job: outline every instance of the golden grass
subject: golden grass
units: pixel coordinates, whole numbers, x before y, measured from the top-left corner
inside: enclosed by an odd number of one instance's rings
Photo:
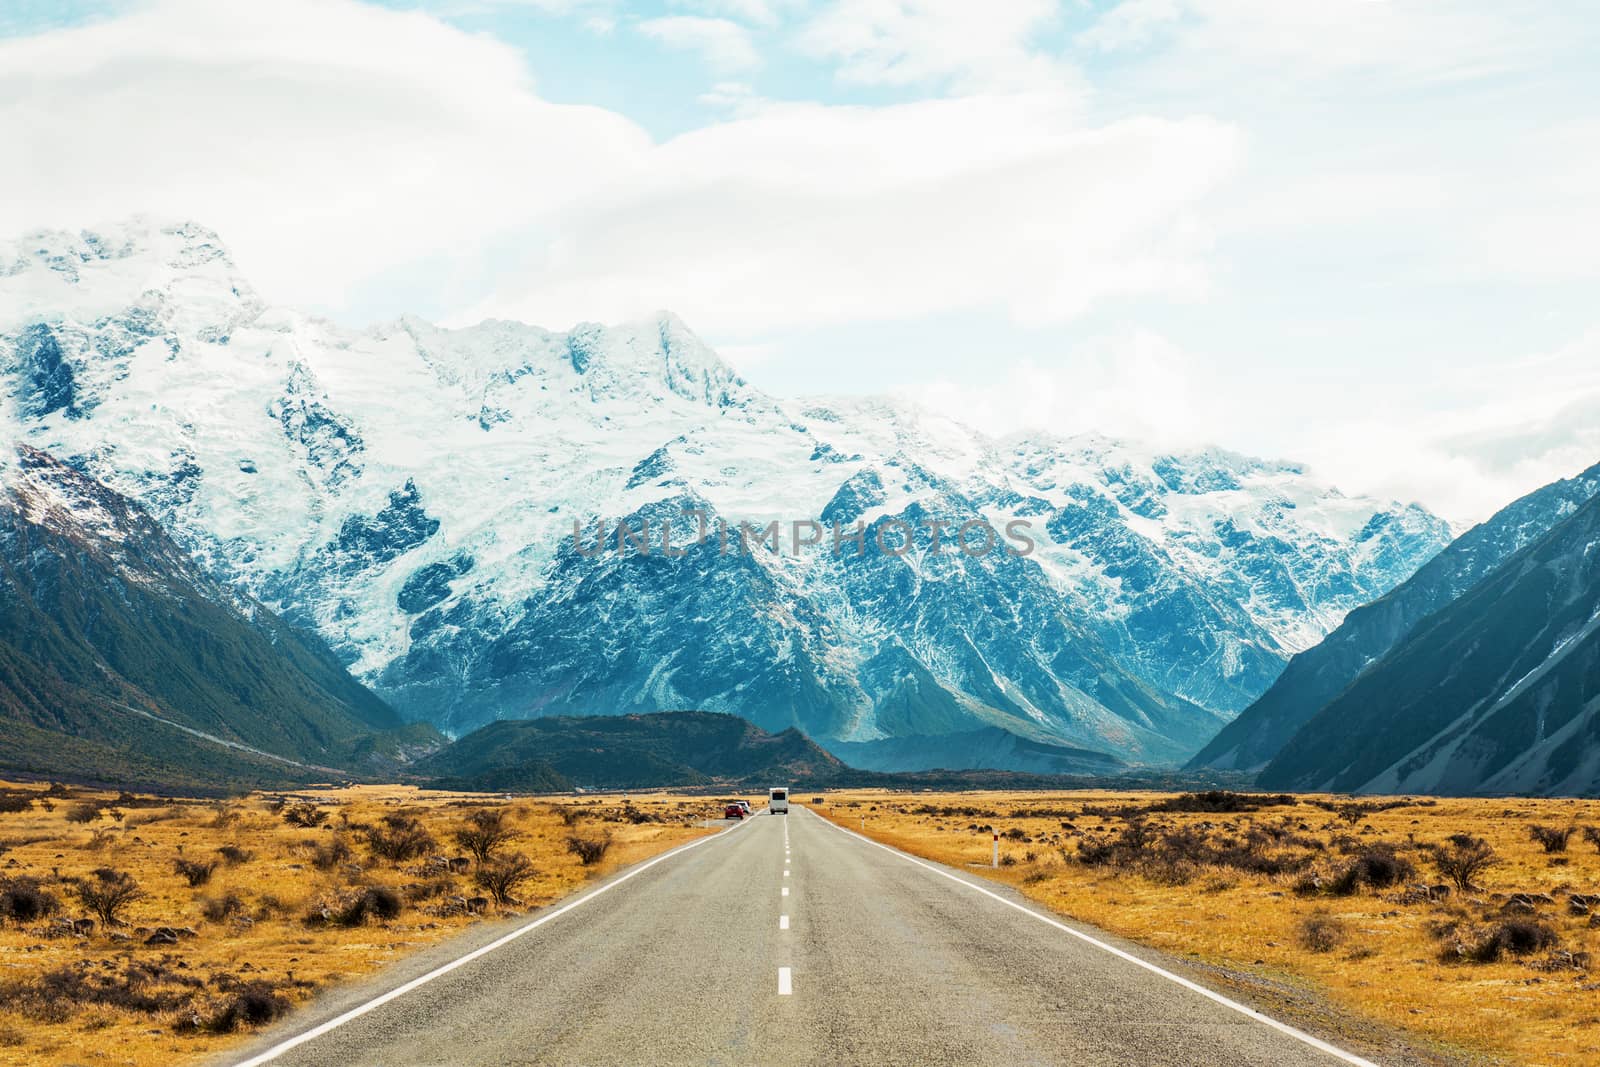
[[[1141,820],[1157,845],[1101,865],[1083,862],[1080,847],[1116,838],[1129,826],[1128,816],[1111,812],[1169,799],[1160,794],[1100,792],[917,794],[861,791],[833,794],[816,812],[898,848],[1009,884],[1054,911],[1173,954],[1318,992],[1335,1006],[1417,1036],[1439,1048],[1468,1051],[1515,1064],[1600,1064],[1600,982],[1587,971],[1591,960],[1600,961],[1600,928],[1570,906],[1568,895],[1600,893],[1600,852],[1578,831],[1564,853],[1548,854],[1530,836],[1530,826],[1600,826],[1600,801],[1391,798],[1401,805],[1380,811],[1336,810],[1350,798],[1303,796],[1291,804],[1237,814],[1149,812]],[[1453,892],[1443,901],[1418,900],[1409,885],[1444,883],[1429,859],[1431,846],[1461,832],[1486,839],[1500,857],[1468,893]],[[1418,872],[1404,884],[1343,896],[1295,891],[1305,873],[1335,876],[1362,853],[1386,842]],[[1227,864],[1174,862],[1160,840],[1187,828],[1215,843],[1245,843],[1254,828],[1259,856],[1309,859],[1307,872],[1261,874]],[[1442,960],[1459,944],[1470,948],[1508,920],[1533,920],[1556,933],[1557,946],[1485,963]],[[992,870],[990,825],[1004,834],[1000,851],[1011,865]],[[1307,946],[1307,921],[1334,931],[1315,948]],[[1513,894],[1532,894],[1532,913]]]
[[[117,801],[117,794],[73,788],[49,797],[42,785],[0,786],[0,794],[31,793],[26,811],[0,812],[0,887],[28,877],[61,903],[54,915],[37,922],[0,921],[0,1064],[166,1065],[201,1058],[244,1038],[247,1027],[216,1033],[239,990],[253,984],[290,1004],[303,1003],[321,988],[369,973],[482,919],[544,906],[600,876],[708,832],[701,820],[721,816],[721,803],[702,798],[643,795],[612,797],[517,800],[371,786],[303,791],[289,795],[289,807],[306,802],[329,814],[322,827],[289,826],[270,793],[222,802],[140,796]],[[517,906],[466,915],[452,898],[485,896],[470,874],[425,871],[426,857],[395,863],[373,857],[363,829],[399,812],[414,816],[438,843],[428,855],[460,856],[453,834],[475,808],[506,807],[517,835],[504,848],[528,856],[538,873],[516,890]],[[143,894],[127,908],[126,926],[79,936],[57,930],[56,920],[85,916],[73,884],[99,866],[129,872]],[[399,917],[349,926],[305,921],[320,904],[337,905],[368,886],[390,886],[409,898]],[[207,884],[194,888],[173,868],[176,860],[217,861],[223,846],[242,848],[252,857],[238,865],[219,864]],[[46,976],[77,972],[119,991],[103,1000],[50,993]],[[602,861],[585,868],[566,845],[571,834],[612,839]],[[338,839],[351,849],[349,860],[318,870],[315,852]],[[204,906],[234,894],[243,907],[234,915],[207,920]],[[147,945],[144,941],[159,926],[182,930],[178,945]],[[89,823],[69,822],[67,813],[84,802],[106,808]],[[421,886],[434,886],[438,895],[421,896]],[[577,812],[571,826],[562,811]]]

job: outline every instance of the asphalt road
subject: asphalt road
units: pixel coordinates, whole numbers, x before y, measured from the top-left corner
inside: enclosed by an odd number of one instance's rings
[[[431,951],[367,984],[332,995],[229,1058],[230,1063],[301,1065],[782,1065],[1182,1065],[1289,1067],[1363,1062],[1253,1017],[1118,954],[1124,950],[1039,917],[1002,889],[866,841],[798,807],[788,816],[764,816],[625,872],[575,902]]]

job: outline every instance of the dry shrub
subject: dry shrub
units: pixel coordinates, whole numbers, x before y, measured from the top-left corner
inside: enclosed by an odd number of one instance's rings
[[[453,836],[460,847],[471,854],[480,866],[485,864],[508,842],[516,836],[516,832],[506,822],[507,811],[502,808],[486,808],[471,812],[467,817],[467,825],[457,830]]]
[[[246,907],[244,900],[235,893],[229,892],[221,897],[205,899],[202,903],[201,910],[205,919],[212,922],[221,922],[236,915],[244,914]]]
[[[97,802],[87,801],[71,805],[65,813],[65,818],[69,823],[80,824],[87,824],[97,820],[101,812],[101,807]]]
[[[197,888],[206,885],[210,880],[218,865],[218,861],[200,861],[178,858],[174,863],[174,872],[184,878],[190,888]]]
[[[585,837],[573,835],[566,839],[567,850],[577,856],[582,866],[591,866],[601,861],[607,853],[613,841],[609,835],[601,837]],[[1015,863],[1014,859],[1005,857]]]
[[[1432,855],[1432,862],[1442,877],[1447,878],[1461,893],[1470,891],[1476,878],[1484,871],[1498,863],[1498,856],[1485,840],[1467,834],[1454,834],[1447,843],[1435,846]]]
[[[275,1021],[288,1013],[291,1006],[288,1000],[276,992],[269,983],[255,982],[244,987],[233,994],[221,1009],[204,1021],[203,1028],[214,1033],[231,1033],[243,1027],[259,1027]]]
[[[27,812],[31,807],[33,798],[31,793],[23,792],[7,792],[0,792],[0,812],[5,814]]]
[[[59,910],[59,900],[41,887],[36,879],[24,877],[0,880],[0,918],[19,923],[33,922],[44,918]]]
[[[1565,853],[1569,840],[1577,828],[1571,826],[1563,828],[1540,825],[1529,826],[1530,837],[1542,847],[1545,853],[1550,854]]]
[[[408,815],[396,813],[385,816],[382,826],[369,828],[366,832],[369,846],[374,855],[396,863],[409,861],[436,849],[436,841],[417,819]]]
[[[347,927],[361,926],[372,919],[387,921],[395,919],[404,911],[405,901],[399,892],[386,886],[369,886],[333,902],[314,906],[306,916],[306,923],[314,925],[327,923]]]
[[[329,818],[329,812],[310,804],[298,804],[284,808],[282,813],[283,819],[291,825],[306,828],[314,828],[323,824]]]
[[[1305,918],[1299,926],[1298,939],[1301,945],[1309,951],[1319,953],[1330,952],[1341,944],[1346,937],[1347,929],[1342,920],[1326,914],[1318,913]]]
[[[226,865],[230,866],[240,866],[254,858],[254,853],[236,845],[225,845],[216,850]]]
[[[474,875],[474,883],[490,894],[497,904],[504,905],[512,902],[517,886],[535,876],[536,870],[531,861],[520,853],[511,853],[479,867]]]
[[[102,927],[109,928],[123,925],[122,915],[127,906],[145,895],[129,872],[102,867],[96,869],[86,878],[79,880],[74,888],[82,906],[99,918]]]
[[[331,870],[350,861],[353,857],[353,853],[348,843],[342,836],[336,834],[325,843],[312,840],[302,843],[310,850],[312,865],[319,870]]]
[[[1547,925],[1533,920],[1508,920],[1491,928],[1474,942],[1457,940],[1440,953],[1444,961],[1466,960],[1482,963],[1496,962],[1505,954],[1516,956],[1526,956],[1542,950],[1555,947],[1559,941],[1557,934]]]

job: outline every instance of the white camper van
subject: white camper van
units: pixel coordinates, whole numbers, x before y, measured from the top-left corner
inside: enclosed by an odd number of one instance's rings
[[[789,790],[784,787],[777,787],[769,789],[769,813],[774,814],[782,814],[787,815],[789,808]]]

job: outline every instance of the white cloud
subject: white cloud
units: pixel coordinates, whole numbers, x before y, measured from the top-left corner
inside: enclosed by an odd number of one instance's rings
[[[834,0],[804,28],[798,41],[805,52],[837,63],[839,76],[846,81],[900,86],[949,82],[961,90],[980,90],[1053,87],[1072,81],[1068,69],[1034,49],[1034,37],[1059,19],[1059,6],[1052,0],[989,0],[980,4],[965,0]]]
[[[1350,71],[1379,71],[1421,80],[1446,80],[1479,76],[1529,59],[1532,47],[1549,33],[1548,6],[1529,0],[1508,0],[1485,10],[1461,4],[1434,4],[1381,0],[1315,0],[1309,3],[1280,0],[1120,0],[1075,38],[1079,46],[1112,53],[1167,47],[1214,72],[1233,72],[1240,62],[1268,64],[1298,79]]]
[[[715,72],[730,73],[752,69],[761,65],[761,58],[745,27],[728,19],[689,15],[650,18],[637,24],[639,31],[671,48],[700,53]]]
[[[780,11],[793,5],[793,0],[671,0],[673,6],[690,10],[699,14],[726,17],[764,27],[775,26],[780,20]]]
[[[396,265],[469,253],[505,226],[532,221],[633,174],[650,153],[650,139],[632,123],[603,109],[551,104],[537,97],[519,53],[485,37],[466,34],[420,14],[401,14],[335,0],[282,0],[270,5],[176,0],[122,18],[0,43],[0,138],[26,167],[11,167],[0,209],[0,233],[46,226],[78,227],[137,212],[196,219],[224,233],[244,269],[276,300],[338,309],[351,287]]]
[[[1098,127],[1082,126],[1070,101],[1055,97],[993,96],[930,101],[876,108],[746,104],[737,117],[664,143],[651,157],[648,184],[589,202],[553,221],[544,259],[474,312],[559,323],[578,318],[612,318],[666,305],[713,333],[771,330],[791,326],[896,319],[969,309],[1000,308],[1027,322],[1065,321],[1114,296],[1192,296],[1204,291],[1206,234],[1191,210],[1235,167],[1241,147],[1232,129],[1209,120],[1131,120]]]
[[[1013,364],[981,384],[945,380],[909,384],[898,392],[924,406],[998,436],[1040,429],[1065,433],[1094,431],[1164,447],[1222,440],[1231,421],[1232,405],[1210,385],[1207,364],[1152,331],[1136,329],[1087,341],[1070,356],[1052,364],[1029,358]]]

